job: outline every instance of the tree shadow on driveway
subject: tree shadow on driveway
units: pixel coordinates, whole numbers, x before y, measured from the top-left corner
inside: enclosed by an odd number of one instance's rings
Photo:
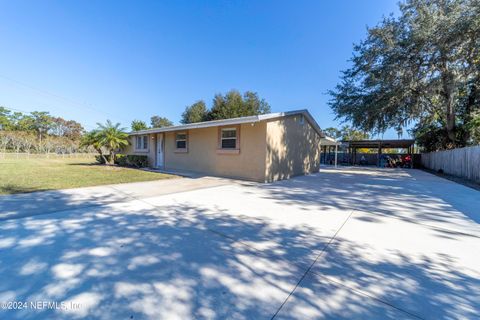
[[[288,202],[303,205],[313,204],[320,209],[338,208],[343,209],[356,209],[375,214],[381,214],[396,218],[413,223],[422,223],[430,226],[440,232],[458,232],[480,237],[480,192],[440,178],[419,170],[382,169],[364,169],[352,168],[335,170],[331,168],[323,169],[321,173],[262,186],[268,192],[265,197],[284,203]]]
[[[480,193],[421,172],[401,170],[375,170],[349,169],[347,170],[326,170],[322,173],[263,186],[266,191],[262,197],[281,203],[306,206],[312,210],[329,210],[333,208],[354,209],[352,216],[306,278],[286,305],[283,313],[293,318],[349,317],[355,308],[358,312],[353,318],[374,318],[375,312],[366,304],[362,307],[342,296],[347,291],[379,300],[409,313],[415,317],[436,319],[449,318],[476,318],[480,309],[480,258],[475,253],[480,246],[480,229],[478,217],[480,210]],[[339,300],[324,301],[326,282],[332,286],[331,290],[338,291]],[[343,307],[335,311],[335,303]],[[304,306],[300,302],[308,300]]]
[[[121,203],[104,205],[18,219],[4,220],[0,228],[0,272],[3,280],[0,284],[0,301],[42,301],[73,302],[82,306],[77,310],[7,310],[8,319],[65,318],[148,318],[152,319],[167,318],[234,318],[238,319],[269,318],[286,298],[306,269],[281,258],[288,256],[289,250],[273,255],[268,251],[259,252],[210,229],[234,230],[253,236],[250,241],[265,241],[263,229],[268,227],[268,222],[260,220],[247,222],[228,218],[219,211],[215,216],[202,214],[203,209],[184,206],[170,206],[156,209],[141,200]],[[279,234],[291,243],[293,250],[303,247],[306,230],[278,230]]]

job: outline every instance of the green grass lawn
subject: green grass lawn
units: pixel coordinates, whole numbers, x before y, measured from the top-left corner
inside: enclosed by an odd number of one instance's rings
[[[52,159],[43,158],[31,159],[16,159],[12,158],[2,159],[0,156],[0,194],[8,194],[46,190],[82,187],[109,184],[157,180],[174,177],[175,176],[164,174],[144,171],[136,169],[96,165],[94,159],[64,159],[60,158]]]

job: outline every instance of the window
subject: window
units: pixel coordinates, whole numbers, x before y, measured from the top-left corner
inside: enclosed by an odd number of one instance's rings
[[[147,150],[148,148],[148,135],[143,135],[141,136],[136,136],[135,149],[138,150]]]
[[[237,149],[237,129],[235,128],[223,128],[225,129],[221,129],[221,149]]]
[[[176,136],[176,149],[187,149],[187,134],[185,133],[177,133]]]

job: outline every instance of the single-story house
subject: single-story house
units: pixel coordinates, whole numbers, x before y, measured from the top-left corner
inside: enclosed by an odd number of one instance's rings
[[[293,111],[202,122],[183,125],[143,130],[130,133],[130,146],[125,149],[123,153],[137,155],[147,155],[149,166],[167,171],[181,171],[196,172],[202,174],[235,178],[264,182],[268,182],[319,171],[320,163],[321,141],[329,142],[314,119],[307,110]]]

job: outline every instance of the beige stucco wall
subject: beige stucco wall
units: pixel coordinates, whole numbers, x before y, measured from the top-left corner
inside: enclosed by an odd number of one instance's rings
[[[218,146],[218,133],[219,127],[214,127],[198,129],[193,129],[188,131],[188,152],[184,153],[179,153],[175,152],[175,132],[169,132],[165,133],[165,169],[170,170],[187,170],[212,175],[244,179],[256,181],[265,181],[266,130],[266,122],[260,122],[253,124],[240,124],[240,150],[238,154],[222,154],[217,152]]]
[[[175,132],[164,132],[164,170],[185,170],[210,175],[229,177],[263,182],[290,178],[290,177],[319,171],[320,165],[320,137],[306,119],[302,125],[299,120],[300,115],[296,115],[252,124],[240,124],[240,153],[226,154],[218,152],[218,137],[219,127],[214,127],[188,130],[188,152],[177,152],[175,146]],[[125,154],[147,155],[151,167],[156,166],[156,144],[157,134],[149,135],[149,143],[147,151],[139,151],[134,149],[134,140],[131,136],[131,145],[124,150]]]
[[[267,122],[266,139],[267,145],[265,175],[267,181],[272,181],[289,178],[296,175],[300,175],[319,171],[320,167],[320,137],[305,118],[302,125],[299,120],[302,115],[295,115],[273,120]]]
[[[122,153],[134,155],[146,155],[148,158],[149,166],[154,167],[155,165],[156,140],[155,134],[151,135],[149,135],[148,142],[148,149],[145,151],[141,151],[135,150],[135,136],[133,136],[129,137],[130,145],[125,148],[122,151]]]

